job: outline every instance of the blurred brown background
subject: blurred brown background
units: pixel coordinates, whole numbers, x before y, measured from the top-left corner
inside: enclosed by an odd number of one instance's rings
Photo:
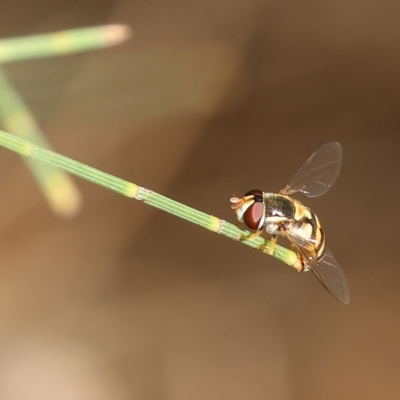
[[[3,67],[57,151],[233,222],[228,198],[254,188],[278,192],[310,154],[327,141],[340,141],[345,155],[340,178],[327,196],[310,200],[300,196],[321,218],[331,248],[347,276],[352,302],[346,307],[328,294],[311,273],[302,275],[274,259],[225,238],[76,178],[85,201],[82,212],[70,221],[60,220],[52,214],[20,157],[0,148],[0,228],[0,399],[58,399],[91,400],[128,399],[151,400],[244,399],[261,400],[400,399],[400,270],[399,257],[400,3],[396,1],[248,1],[74,1],[2,2],[0,17],[1,38],[109,23],[127,23],[136,31],[133,40],[113,48],[69,56],[14,63]]]

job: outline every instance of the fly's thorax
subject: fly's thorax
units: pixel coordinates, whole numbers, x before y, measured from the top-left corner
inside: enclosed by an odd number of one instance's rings
[[[286,229],[286,226],[293,220],[295,212],[295,206],[292,200],[286,196],[281,195],[272,193],[264,193],[265,218],[265,222],[264,226],[266,231],[267,232],[272,235],[283,235]]]
[[[271,234],[283,234],[293,238],[295,243],[299,244],[309,252],[315,260],[319,260],[324,256],[325,250],[325,237],[318,217],[308,208],[298,201],[288,196],[271,193],[264,193],[264,201],[266,210],[265,227],[266,231]]]
[[[270,221],[278,221],[291,220],[295,217],[296,209],[295,200],[291,199],[290,197],[272,193],[264,193],[264,200],[266,212],[266,217]]]

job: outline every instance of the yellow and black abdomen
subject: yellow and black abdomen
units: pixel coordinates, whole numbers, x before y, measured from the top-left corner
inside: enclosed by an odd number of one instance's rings
[[[318,217],[308,208],[304,206],[299,202],[294,200],[296,208],[294,219],[288,232],[289,236],[292,236],[296,243],[308,251],[313,258],[318,261],[325,255],[325,236]]]

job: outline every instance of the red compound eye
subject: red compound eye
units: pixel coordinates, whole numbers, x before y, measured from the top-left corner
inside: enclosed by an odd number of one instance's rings
[[[251,190],[246,193],[245,193],[244,197],[249,196],[253,196],[255,201],[257,202],[261,202],[263,198],[263,192],[261,190],[255,189],[253,190]]]
[[[246,210],[243,216],[243,221],[247,226],[249,228],[253,230],[255,230],[259,229],[259,225],[264,213],[264,206],[262,202],[255,202]]]

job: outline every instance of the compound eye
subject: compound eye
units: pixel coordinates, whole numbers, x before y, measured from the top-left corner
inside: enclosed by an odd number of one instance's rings
[[[260,229],[260,223],[263,218],[264,214],[264,205],[262,201],[262,197],[261,196],[261,201],[257,201],[255,202],[250,206],[248,208],[245,212],[243,216],[243,221],[249,229],[255,230]]]
[[[260,190],[251,190],[246,193],[245,193],[244,197],[251,196],[253,196],[255,202],[263,202],[263,192]]]

